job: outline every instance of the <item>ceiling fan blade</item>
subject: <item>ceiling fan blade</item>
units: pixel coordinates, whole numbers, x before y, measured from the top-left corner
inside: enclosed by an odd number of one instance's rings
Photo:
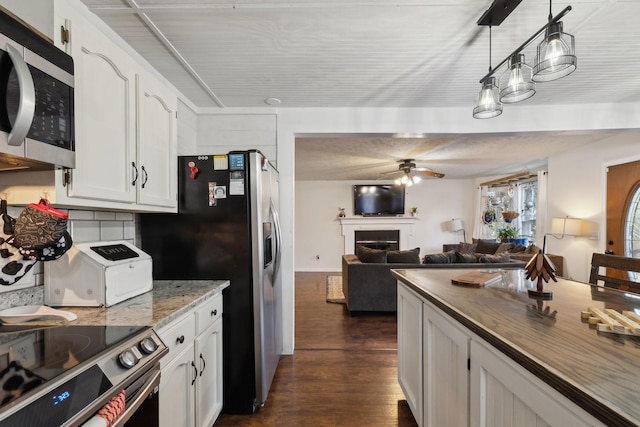
[[[445,175],[441,173],[436,172],[429,170],[420,170],[416,169],[415,172],[416,173],[422,175],[424,175],[437,178],[443,178]]]

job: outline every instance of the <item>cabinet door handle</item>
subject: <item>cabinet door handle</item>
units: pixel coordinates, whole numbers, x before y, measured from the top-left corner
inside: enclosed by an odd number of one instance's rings
[[[136,182],[138,178],[138,170],[136,165],[135,162],[132,162],[131,164],[134,170],[134,177],[132,182],[132,186],[135,186]]]
[[[212,310],[210,315],[212,316],[210,317],[213,317],[217,315],[217,309],[213,309],[215,310]]]
[[[193,377],[191,385],[193,386],[196,380],[198,375],[198,371],[196,366],[194,362],[192,361],[191,360],[191,365],[194,371],[194,377]]]
[[[148,174],[143,164],[141,167],[141,168],[143,175],[143,181],[141,185],[142,188],[145,188],[145,186],[148,180]]]
[[[185,339],[184,335],[179,336],[176,340],[176,343],[179,344],[183,344]]]
[[[201,364],[201,369],[199,374],[201,377],[203,373],[206,366],[206,363],[204,358],[203,357],[202,353],[201,352],[199,356],[200,358],[202,363]]]

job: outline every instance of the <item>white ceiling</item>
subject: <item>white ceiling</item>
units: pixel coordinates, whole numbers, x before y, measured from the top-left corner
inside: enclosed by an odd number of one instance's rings
[[[475,25],[492,0],[156,0],[82,0],[198,107],[266,107],[265,99],[275,97],[282,101],[279,107],[463,107],[471,110],[480,87],[479,82],[489,68],[489,36],[487,28]],[[396,160],[409,157],[451,177],[471,177],[507,173],[542,164],[550,153],[607,138],[608,132],[588,135],[431,135],[425,138],[399,139],[384,135],[332,135],[299,139],[296,143],[296,179],[376,179],[381,171],[394,169]],[[524,102],[529,105],[619,103],[640,101],[640,0],[575,0],[553,2],[554,15],[570,4],[574,9],[563,18],[565,31],[575,36],[579,68],[572,75],[554,82],[538,84],[536,96]],[[548,0],[524,0],[502,24],[492,30],[492,63],[494,67],[546,23],[549,12]],[[530,62],[534,57],[535,43],[523,51]]]

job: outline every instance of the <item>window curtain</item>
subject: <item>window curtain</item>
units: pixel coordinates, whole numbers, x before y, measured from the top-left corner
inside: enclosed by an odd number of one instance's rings
[[[477,194],[475,212],[473,224],[472,238],[484,238],[486,227],[482,219],[484,211],[486,207],[486,203],[484,202],[483,195],[484,188],[480,185],[477,189]]]
[[[548,175],[547,171],[540,171],[537,173],[538,177],[537,199],[536,204],[536,242],[537,246],[542,247],[543,240],[548,228],[547,226],[548,208],[547,196],[548,186],[547,181]]]

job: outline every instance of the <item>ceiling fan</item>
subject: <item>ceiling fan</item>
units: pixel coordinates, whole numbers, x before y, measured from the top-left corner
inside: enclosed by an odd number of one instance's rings
[[[384,173],[382,175],[401,174],[401,176],[396,180],[396,184],[412,185],[420,181],[420,175],[438,178],[443,178],[445,174],[437,172],[425,167],[418,167],[415,162],[415,159],[404,159],[399,161],[398,170]]]

